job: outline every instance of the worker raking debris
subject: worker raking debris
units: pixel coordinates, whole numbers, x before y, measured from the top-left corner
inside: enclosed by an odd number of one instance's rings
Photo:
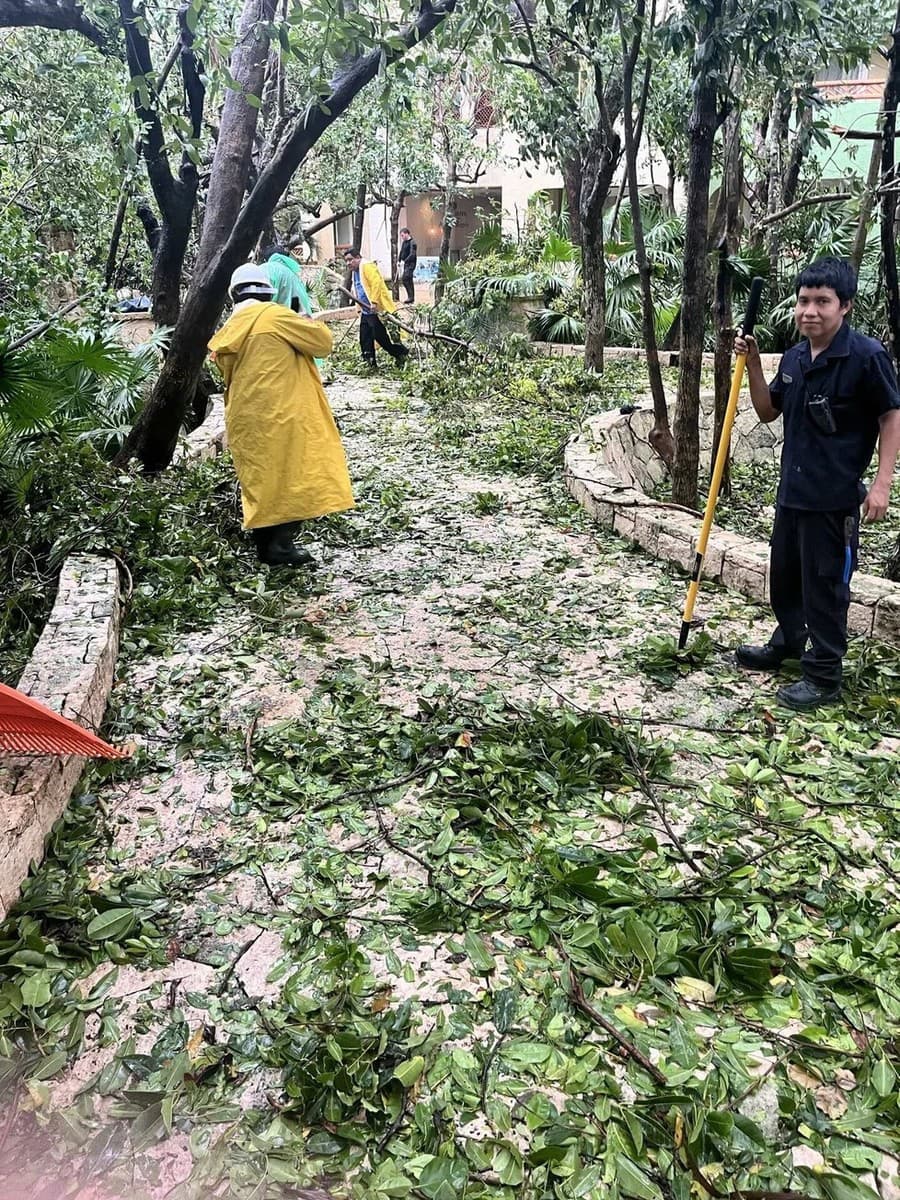
[[[354,504],[344,450],[313,359],[331,352],[333,340],[327,325],[274,302],[275,289],[265,268],[248,263],[237,268],[231,277],[230,294],[235,306],[232,315],[209,343],[225,382],[225,412],[228,441],[240,483],[245,528],[251,532],[261,561],[271,565],[297,566],[313,565],[312,556],[295,541],[300,521],[352,508]]]

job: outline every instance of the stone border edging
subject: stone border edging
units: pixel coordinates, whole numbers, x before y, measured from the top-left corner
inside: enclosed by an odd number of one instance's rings
[[[100,725],[112,686],[119,643],[121,612],[118,564],[114,559],[88,554],[68,556],[61,568],[55,602],[39,639],[18,682],[18,689],[63,715],[96,732]],[[46,837],[64,810],[80,778],[86,761],[83,756],[14,756],[0,761],[0,920],[4,919],[15,900],[33,862],[42,860]],[[226,442],[223,399],[216,396],[205,422],[179,443],[173,461],[182,462],[212,458],[223,451]]]
[[[656,556],[689,572],[693,569],[701,518],[691,512],[651,499],[635,483],[635,473],[628,464],[640,442],[631,427],[632,414],[623,414],[616,410],[593,419],[587,430],[571,439],[565,450],[565,483],[570,494],[597,522]],[[748,597],[767,605],[769,592],[769,557],[768,544],[713,526],[704,562],[703,578],[737,590]],[[900,647],[900,584],[866,574],[856,574],[852,581],[848,628],[854,633],[873,636]]]
[[[224,398],[220,395],[216,395],[211,398],[210,409],[201,425],[180,440],[173,456],[173,462],[198,461],[214,458],[225,450],[227,443],[225,421]]]
[[[585,344],[532,341],[530,345],[536,354],[552,357],[567,357],[584,356]],[[631,360],[645,362],[646,352],[643,347],[628,347],[606,346],[604,350],[604,360]],[[661,367],[677,367],[680,363],[680,350],[658,350],[658,355]],[[767,376],[775,375],[782,355],[765,353],[761,357],[763,369]],[[715,356],[711,353],[703,353],[701,357],[703,367],[714,367]]]
[[[73,555],[66,559],[60,572],[56,599],[42,633],[18,682],[19,690],[91,730],[98,730],[112,685],[119,640],[121,610],[118,565],[114,559],[90,555]],[[41,861],[46,836],[64,810],[86,763],[82,756],[11,757],[0,764],[0,920],[6,917],[33,862]]]

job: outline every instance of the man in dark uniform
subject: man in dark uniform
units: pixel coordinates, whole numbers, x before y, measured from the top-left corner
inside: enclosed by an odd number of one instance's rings
[[[856,274],[848,262],[826,257],[807,267],[796,279],[795,323],[804,339],[785,353],[771,386],[765,381],[755,338],[736,338],[735,352],[746,353],[750,397],[761,422],[767,423],[784,416],[784,438],[776,513],[770,546],[770,600],[779,625],[765,646],[739,646],[736,661],[748,670],[777,670],[786,659],[801,659],[803,679],[778,689],[777,700],[793,709],[810,710],[836,700],[840,694],[842,661],[846,652],[850,578],[857,562],[860,504],[867,522],[882,519],[887,512],[894,469],[900,447],[900,399],[894,367],[882,343],[854,331],[846,321],[857,287]],[[868,494],[862,482],[878,441],[878,469]]]
[[[413,278],[417,262],[417,245],[408,228],[404,227],[399,232],[401,243],[398,258],[398,267],[403,285],[406,292],[406,301],[410,304],[414,303],[415,298]]]

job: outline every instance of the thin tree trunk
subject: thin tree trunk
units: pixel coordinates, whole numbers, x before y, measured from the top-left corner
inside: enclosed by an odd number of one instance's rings
[[[602,209],[594,222],[582,224],[582,271],[584,294],[585,332],[585,347],[584,362],[587,369],[602,373],[604,366],[604,353],[606,330],[606,267]]]
[[[455,181],[456,167],[455,161],[448,175],[448,182],[445,188],[444,196],[441,239],[439,251],[439,271],[434,287],[434,301],[436,305],[442,301],[445,288],[445,281],[442,270],[449,262],[453,232],[456,224],[457,202],[457,194]]]
[[[882,268],[886,297],[887,334],[891,352],[896,362],[900,348],[900,294],[898,290],[896,226],[898,208],[897,175],[895,156],[895,137],[897,125],[897,109],[900,102],[900,2],[898,4],[888,57],[889,67],[883,98],[884,117],[882,126],[881,169],[881,236]]]
[[[767,216],[771,216],[785,206],[782,200],[782,186],[783,176],[782,159],[788,131],[788,106],[784,90],[779,87],[773,101],[767,149]],[[765,245],[766,253],[769,260],[769,272],[770,284],[773,289],[777,288],[781,240],[780,230],[777,221],[766,226]]]
[[[682,277],[681,342],[678,394],[674,426],[675,450],[672,497],[674,502],[689,508],[696,508],[699,461],[699,392],[707,314],[707,266],[710,182],[717,111],[717,81],[700,65],[694,83],[694,98],[689,124],[689,151],[684,258]],[[709,12],[702,45],[706,44],[721,16],[722,0],[715,0]]]
[[[123,182],[120,192],[110,242],[105,270],[105,286],[108,290],[113,287],[116,275],[118,254],[128,203],[128,189],[127,184]]]
[[[675,215],[675,193],[677,178],[675,167],[672,161],[667,160],[667,178],[665,200],[665,207],[666,215],[670,217]]]
[[[740,130],[740,110],[734,107],[729,114],[724,130],[723,176],[716,233],[720,240],[716,282],[715,319],[717,335],[714,363],[715,392],[713,436],[710,463],[710,474],[716,458],[731,386],[733,329],[732,304],[733,282],[727,259],[737,251],[741,232],[741,205],[743,186],[743,166]],[[726,463],[721,488],[723,495],[731,495],[730,458]],[[735,82],[735,91],[739,92],[739,82]]]
[[[859,205],[858,223],[850,258],[855,270],[859,272],[866,246],[870,224],[874,209],[881,168],[882,145],[880,137],[873,141],[865,186]],[[877,124],[878,129],[882,129],[884,118],[884,103],[883,100]]]
[[[364,228],[367,196],[367,186],[365,182],[357,184],[356,196],[354,205],[351,241],[352,246],[361,251]],[[344,274],[343,284],[346,291],[350,291],[352,282],[352,271],[349,267]]]
[[[655,310],[652,289],[652,270],[645,244],[637,169],[638,145],[635,134],[633,104],[633,79],[641,44],[645,11],[645,0],[636,0],[633,42],[629,46],[620,11],[618,15],[623,51],[623,120],[625,144],[625,169],[632,215],[632,225],[635,255],[640,280],[642,325],[647,366],[654,412],[654,424],[648,436],[650,444],[662,460],[671,468],[674,456],[674,444],[669,423],[667,404],[659,360],[655,323]]]
[[[562,172],[567,202],[569,225],[569,239],[575,246],[582,247],[582,229],[580,211],[580,203],[582,180],[582,167],[580,155],[576,154],[562,163]]]
[[[793,137],[790,156],[784,175],[781,191],[782,207],[788,207],[794,202],[803,164],[806,160],[812,141],[814,112],[811,104],[803,102],[799,116],[798,125]]]

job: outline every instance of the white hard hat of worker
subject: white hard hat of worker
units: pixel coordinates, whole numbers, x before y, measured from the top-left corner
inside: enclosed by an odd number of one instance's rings
[[[251,263],[245,263],[235,269],[230,280],[229,291],[233,299],[238,300],[253,298],[271,300],[275,294],[275,290],[264,267]]]

